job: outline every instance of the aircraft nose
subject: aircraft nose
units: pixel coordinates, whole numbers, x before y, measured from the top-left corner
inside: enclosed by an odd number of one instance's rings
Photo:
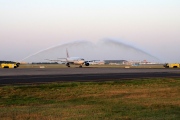
[[[79,62],[83,64],[83,63],[86,61],[82,60]]]

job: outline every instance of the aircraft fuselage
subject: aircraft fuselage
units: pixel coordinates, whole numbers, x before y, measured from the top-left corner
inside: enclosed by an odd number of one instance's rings
[[[82,65],[86,62],[85,61],[83,58],[75,57],[70,57],[68,58],[67,59],[67,63],[77,65]]]

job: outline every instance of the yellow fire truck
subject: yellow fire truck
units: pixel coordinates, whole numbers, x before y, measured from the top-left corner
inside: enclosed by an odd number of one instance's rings
[[[166,68],[180,68],[180,64],[178,63],[165,63],[164,66]]]
[[[1,68],[18,68],[20,64],[20,63],[9,61],[4,61],[2,62],[1,60],[0,65],[1,63]]]

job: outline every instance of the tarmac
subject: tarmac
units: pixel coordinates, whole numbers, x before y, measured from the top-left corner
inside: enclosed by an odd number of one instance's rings
[[[65,82],[80,81],[87,82],[96,81],[100,82],[104,81],[125,80],[133,79],[138,78],[144,78],[171,77],[180,77],[180,69],[167,69],[141,68],[94,68],[90,67],[92,68],[27,68],[7,69],[0,69],[0,85],[4,85],[25,84],[37,84],[41,83],[58,82]]]

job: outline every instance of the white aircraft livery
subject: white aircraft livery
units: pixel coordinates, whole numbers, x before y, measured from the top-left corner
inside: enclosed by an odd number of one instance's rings
[[[69,54],[67,48],[66,50],[67,58],[59,58],[62,59],[66,59],[66,61],[65,62],[67,67],[70,67],[71,64],[75,65],[79,65],[79,67],[82,67],[82,65],[89,66],[89,62],[84,60],[83,58],[77,57],[69,57]]]

